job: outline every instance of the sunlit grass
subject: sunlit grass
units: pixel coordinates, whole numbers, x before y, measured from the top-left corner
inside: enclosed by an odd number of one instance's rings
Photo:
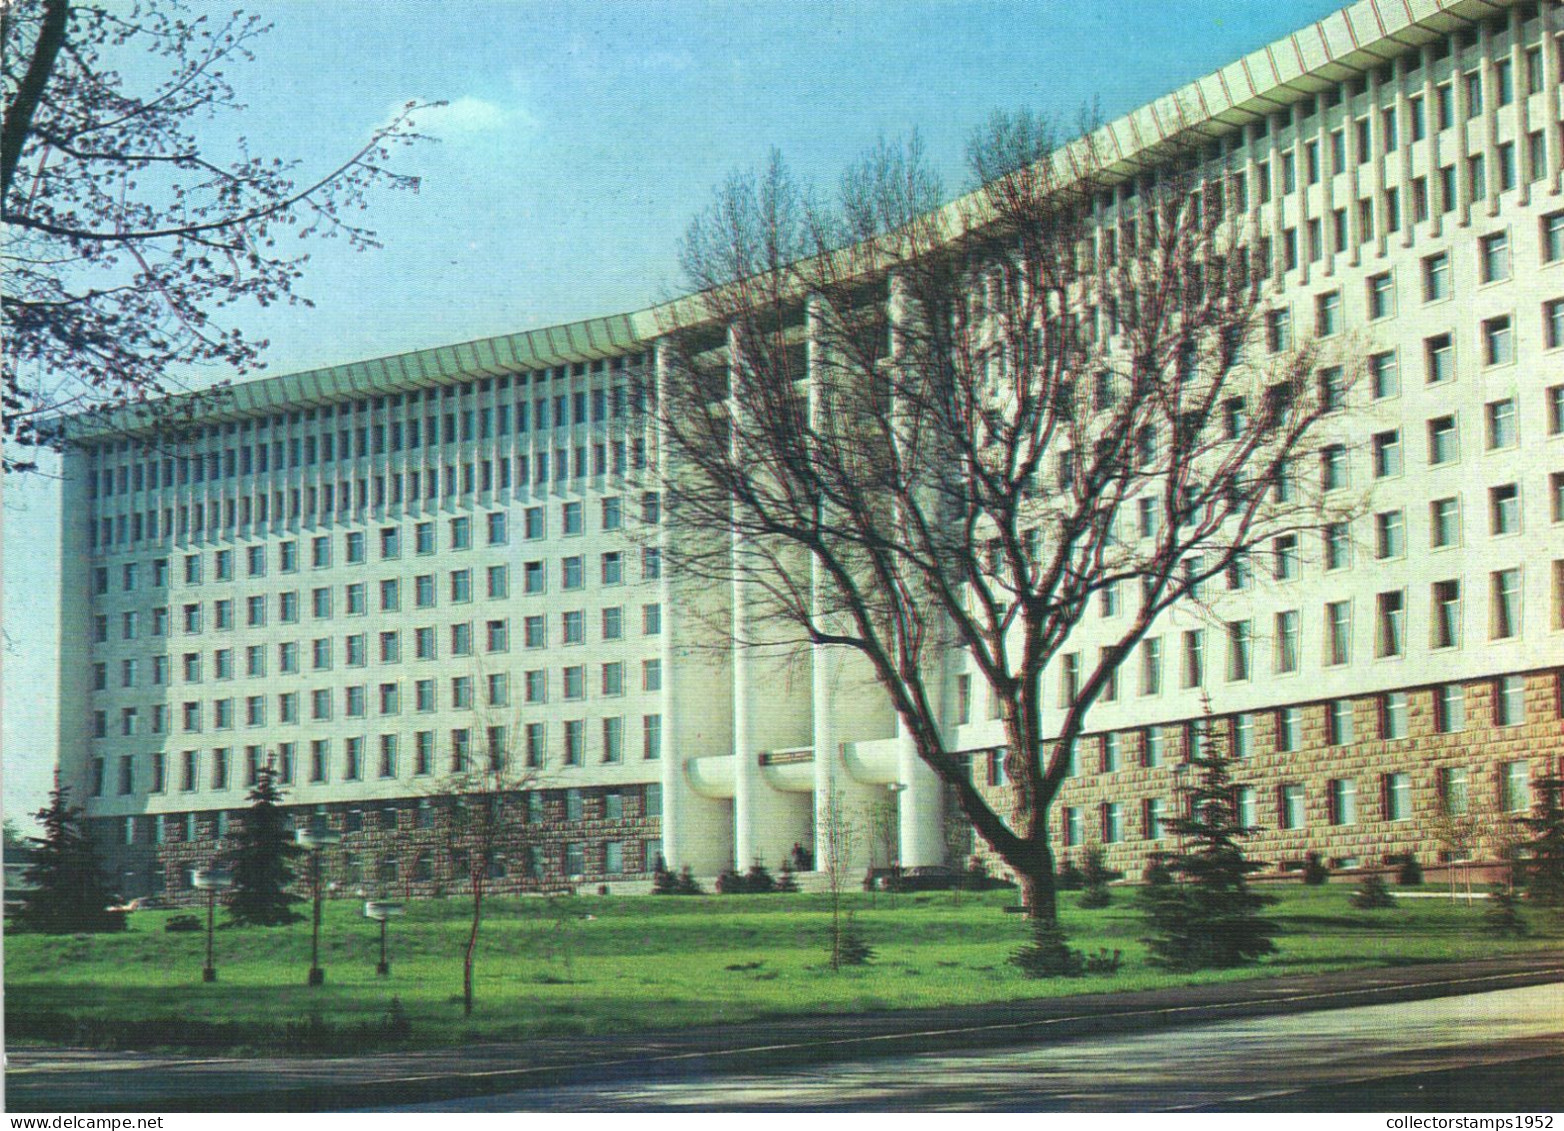
[[[871,899],[856,893],[847,902],[876,956],[868,966],[832,971],[828,962],[829,907],[824,895],[675,898],[498,899],[489,901],[480,942],[474,1015],[462,1016],[461,959],[468,909],[460,899],[411,903],[391,928],[392,977],[377,978],[378,930],[348,901],[328,905],[321,939],[327,985],[307,988],[310,926],[218,930],[218,984],[201,983],[205,935],[163,932],[170,912],[139,912],[124,935],[65,938],[9,934],[4,941],[7,1036],[158,1045],[272,1046],[289,1043],[284,1028],[318,1016],[317,1040],[387,1043],[381,1025],[394,995],[409,1018],[413,1045],[663,1028],[789,1015],[946,1006],[1425,961],[1480,957],[1559,945],[1559,925],[1534,917],[1534,934],[1520,941],[1497,940],[1481,931],[1481,908],[1434,899],[1407,901],[1393,910],[1361,913],[1348,907],[1349,887],[1322,888],[1287,887],[1272,914],[1283,926],[1278,955],[1256,967],[1191,976],[1169,974],[1146,965],[1145,920],[1124,888],[1106,911],[1081,911],[1067,894],[1064,924],[1077,948],[1123,952],[1124,965],[1117,975],[1046,981],[1029,980],[1006,961],[1024,937],[1024,921],[1002,910],[1012,893],[965,896],[958,907],[949,893]]]

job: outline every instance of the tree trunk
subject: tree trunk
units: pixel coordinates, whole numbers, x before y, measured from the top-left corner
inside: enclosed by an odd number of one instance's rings
[[[1021,902],[1026,909],[1026,915],[1039,923],[1055,923],[1059,918],[1059,890],[1054,879],[1054,869],[1053,854],[1045,848],[1042,855],[1046,857],[1046,864],[1034,870],[1016,871],[1021,883]]]
[[[38,34],[27,69],[13,94],[11,106],[6,111],[0,136],[0,200],[8,199],[13,178],[31,129],[36,110],[41,103],[59,53],[65,43],[71,5],[65,0],[46,0]]]

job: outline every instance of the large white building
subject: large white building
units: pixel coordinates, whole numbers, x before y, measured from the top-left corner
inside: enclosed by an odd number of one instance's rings
[[[514,806],[505,875],[514,884],[645,875],[658,855],[703,874],[815,848],[830,781],[859,808],[895,807],[895,854],[904,866],[939,865],[949,855],[943,787],[916,758],[879,695],[824,651],[782,662],[714,641],[690,615],[698,587],[661,569],[656,437],[635,409],[633,388],[659,361],[660,312],[644,311],[244,384],[208,406],[186,435],[148,446],[128,421],[77,420],[65,465],[61,766],[137,891],[184,888],[183,869],[207,862],[259,763],[280,766],[291,805],[326,813],[346,834],[331,863],[343,882],[436,886],[448,865],[434,830],[438,783],[454,767],[498,749],[527,781]],[[1531,786],[1564,752],[1564,129],[1564,12],[1554,0],[1365,0],[1104,127],[1110,191],[1096,205],[1102,239],[1134,211],[1136,186],[1176,155],[1196,154],[1206,175],[1238,182],[1251,221],[1272,240],[1275,289],[1269,326],[1361,343],[1368,375],[1330,420],[1318,474],[1367,500],[1364,516],[1304,547],[1285,543],[1220,601],[1221,617],[1167,614],[1123,672],[1117,697],[1098,705],[1056,812],[1064,854],[1098,841],[1126,868],[1165,844],[1183,750],[1219,725],[1238,758],[1239,801],[1265,859],[1287,864],[1315,850],[1343,867],[1485,849],[1451,844],[1441,813],[1477,816],[1529,808]],[[947,732],[989,787],[1002,788],[998,731],[975,679],[951,656],[946,684]],[[1117,611],[1105,600],[1080,632],[1082,650]]]

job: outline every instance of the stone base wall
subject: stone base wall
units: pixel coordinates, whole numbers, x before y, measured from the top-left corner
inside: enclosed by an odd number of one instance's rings
[[[542,792],[536,801],[526,794],[505,794],[493,826],[453,814],[450,798],[415,798],[286,808],[294,827],[321,822],[341,835],[341,843],[322,851],[322,879],[332,897],[426,898],[465,892],[470,882],[469,862],[475,854],[494,859],[486,890],[498,895],[594,888],[615,881],[650,880],[661,839],[661,816],[648,810],[646,790],[620,787]],[[127,843],[125,819],[94,820],[92,831],[116,886],[128,899],[155,895],[175,905],[198,903],[203,897],[190,886],[190,873],[224,858],[236,846],[244,809],[134,817],[132,843]],[[302,852],[294,864],[302,885],[309,883],[310,857]],[[617,845],[618,860],[609,859]]]
[[[1465,722],[1458,733],[1438,733],[1435,687],[1406,689],[1406,738],[1382,738],[1383,695],[1364,696],[1352,700],[1353,742],[1330,745],[1327,702],[1302,702],[1297,750],[1278,750],[1278,709],[1253,713],[1252,752],[1231,765],[1233,785],[1254,787],[1256,834],[1245,842],[1247,855],[1279,873],[1296,870],[1311,851],[1333,868],[1390,868],[1410,854],[1434,877],[1452,856],[1451,821],[1444,813],[1445,772],[1466,770],[1466,823],[1476,831],[1464,855],[1490,865],[1502,856],[1512,816],[1529,814],[1536,795],[1528,788],[1518,810],[1506,781],[1509,766],[1523,763],[1527,782],[1564,770],[1564,713],[1559,669],[1523,673],[1524,722],[1500,725],[1497,678],[1464,684]],[[1102,844],[1109,866],[1137,880],[1152,854],[1178,851],[1177,837],[1170,832],[1154,838],[1147,827],[1147,800],[1162,799],[1164,821],[1177,815],[1180,786],[1194,783],[1193,770],[1182,770],[1192,720],[1166,725],[1159,764],[1145,766],[1145,730],[1119,731],[1120,769],[1102,769],[1102,734],[1085,736],[1076,755],[1076,772],[1063,786],[1050,814],[1051,841],[1058,859],[1079,862],[1089,845]],[[1282,790],[1289,785],[1302,786],[1305,819],[1299,828],[1282,828]],[[1407,775],[1407,816],[1391,820],[1386,778],[1393,773]],[[1332,782],[1353,782],[1356,812],[1349,823],[1333,810]],[[974,755],[972,765],[985,794],[995,805],[1004,805],[1004,787],[986,781],[988,758]],[[1231,716],[1206,719],[1212,743],[1230,742]],[[1111,801],[1120,805],[1119,838],[1107,843],[1104,810]],[[1065,835],[1066,810],[1078,809],[1082,838],[1072,845]],[[997,875],[1007,873],[1003,864],[980,842],[974,847]]]

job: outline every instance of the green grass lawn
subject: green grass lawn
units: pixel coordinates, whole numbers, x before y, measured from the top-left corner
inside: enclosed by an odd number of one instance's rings
[[[205,934],[164,932],[170,912],[136,912],[127,933],[79,938],[8,934],[4,942],[7,1038],[135,1046],[333,1048],[395,1043],[382,1024],[395,995],[411,1026],[402,1043],[416,1046],[679,1026],[780,1016],[942,1006],[1382,965],[1476,957],[1559,946],[1560,924],[1533,914],[1530,937],[1501,941],[1481,931],[1482,907],[1422,898],[1379,913],[1351,910],[1348,885],[1310,888],[1278,888],[1279,953],[1255,968],[1175,976],[1146,965],[1145,923],[1122,888],[1106,911],[1083,912],[1066,893],[1064,923],[1075,947],[1123,951],[1125,963],[1117,975],[1041,981],[1027,979],[1006,961],[1023,939],[1024,921],[1001,910],[1014,893],[967,894],[956,907],[949,893],[849,899],[859,927],[876,953],[870,965],[833,972],[827,962],[828,900],[817,895],[639,898],[496,899],[489,901],[479,946],[475,1013],[462,1016],[461,961],[468,906],[458,899],[412,903],[391,928],[392,977],[377,978],[378,934],[355,901],[328,904],[322,935],[323,988],[305,986],[311,933],[307,922],[283,928],[218,929],[218,984],[201,983]]]

